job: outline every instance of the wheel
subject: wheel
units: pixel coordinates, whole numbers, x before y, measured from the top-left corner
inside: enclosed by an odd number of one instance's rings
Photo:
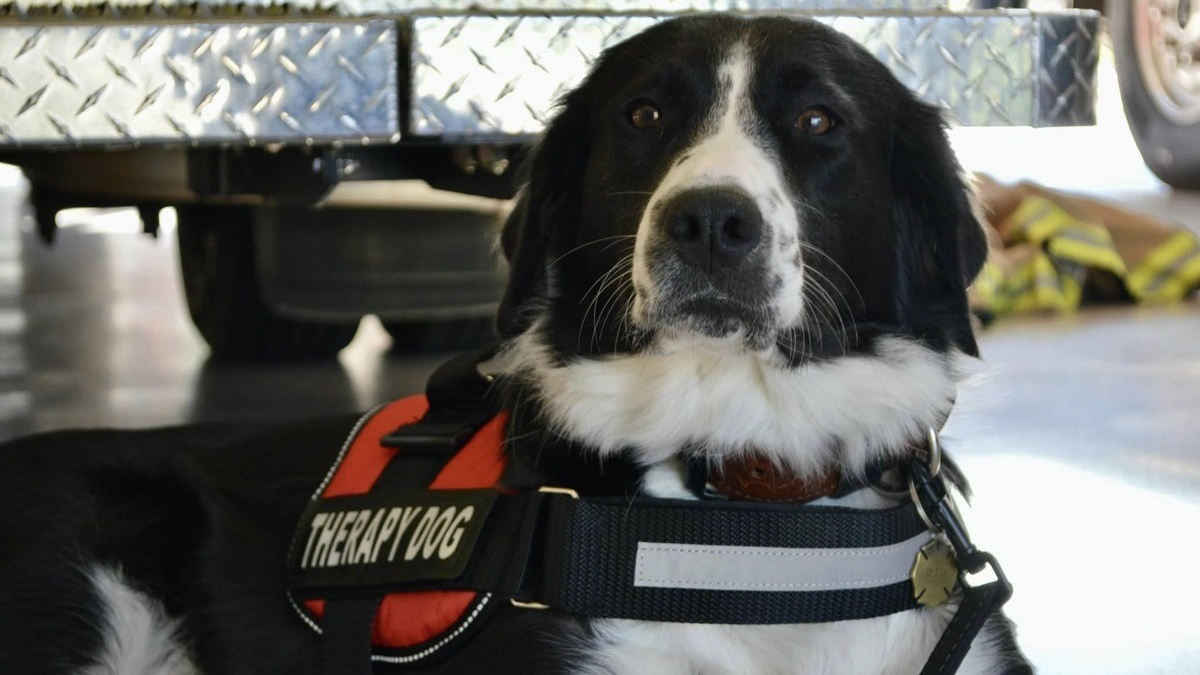
[[[1123,104],[1135,140],[1144,159],[1151,170],[1166,183],[1179,188],[1200,189],[1200,20],[1192,10],[1192,0],[1109,0],[1107,7]]]
[[[386,322],[385,327],[392,337],[392,352],[406,354],[469,351],[482,346],[495,337],[493,317],[481,317],[438,321]]]
[[[183,288],[191,318],[217,359],[247,361],[301,360],[332,357],[351,341],[357,329],[357,323],[332,324],[297,320],[279,315],[263,302],[258,284],[254,251],[254,211],[250,206],[178,206],[178,241]]]

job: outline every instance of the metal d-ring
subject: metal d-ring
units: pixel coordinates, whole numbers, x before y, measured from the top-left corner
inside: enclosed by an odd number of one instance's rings
[[[942,461],[942,454],[938,435],[934,427],[928,427],[928,460],[927,464],[931,479],[935,477],[940,473]],[[913,478],[910,475],[908,489],[910,498],[915,506],[919,516],[933,534],[941,532],[942,528],[935,525],[928,516],[918,496]]]
[[[912,502],[914,505],[920,518],[926,525],[930,532],[936,534],[940,532],[941,528],[934,525],[926,513],[917,494],[914,481],[910,478],[908,491]]]
[[[942,455],[938,433],[933,427],[928,427],[928,448],[929,456],[928,465],[930,473],[930,478],[936,477],[940,472],[942,461]]]

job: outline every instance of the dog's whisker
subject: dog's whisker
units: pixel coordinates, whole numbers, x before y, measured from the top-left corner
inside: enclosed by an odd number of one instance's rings
[[[613,349],[616,351],[621,338],[626,336],[630,332],[630,328],[629,324],[632,319],[632,304],[636,294],[636,288],[631,280],[627,286],[624,293],[628,295],[628,300],[622,299],[621,301],[624,305],[624,312],[617,330],[614,336],[614,342]]]
[[[857,299],[860,304],[864,302],[863,298],[860,291],[854,281],[842,265],[835,260],[825,252],[814,246],[801,240],[798,242],[802,250],[802,255],[806,252],[816,255],[827,261],[846,281],[857,297]],[[808,265],[806,271],[812,271],[812,265]]]
[[[622,266],[628,261],[632,264],[633,254],[630,254],[619,260],[608,270],[584,293],[583,297],[586,298],[590,295],[594,297],[590,304],[594,304],[599,298],[607,287],[613,283],[615,279],[619,279],[622,272]]]
[[[548,266],[553,266],[557,264],[567,257],[589,246],[605,242],[612,242],[614,239],[618,243],[623,240],[636,239],[636,235],[626,234],[616,235],[594,239],[574,247],[567,251],[548,263]],[[604,250],[615,243],[610,243]]]
[[[605,293],[605,291],[615,283],[620,283],[625,277],[625,271],[632,271],[633,254],[629,254],[620,259],[616,262],[602,276],[599,282],[599,288],[596,283],[585,293],[585,297],[590,294],[597,298]]]
[[[810,272],[815,286],[829,298],[831,305],[833,305],[840,311],[841,307],[845,309],[847,315],[853,314],[853,308],[848,300],[845,296],[828,277],[816,269],[811,268],[807,271]]]
[[[601,309],[600,314],[597,320],[597,326],[603,325],[606,319],[614,309],[624,303],[623,298],[627,291],[634,288],[631,275],[622,274],[618,277],[620,281],[616,289],[611,293],[609,298]],[[594,336],[597,336],[598,343],[598,335],[594,330]],[[632,268],[632,260],[630,266],[630,271]]]
[[[631,274],[621,274],[618,278],[619,280],[617,286],[610,295],[610,297],[605,306],[607,308],[615,303],[620,302],[626,294],[634,289]],[[633,269],[630,265],[630,271]]]
[[[603,289],[603,287],[607,282],[610,276],[616,272],[618,266],[614,265],[614,266],[601,275],[583,294],[583,298],[585,299],[589,296],[593,296],[593,298],[599,298],[599,292],[593,293],[598,288]]]
[[[604,302],[598,309],[596,313],[596,319],[592,336],[592,346],[599,349],[601,340],[600,327],[604,325],[607,317],[616,300],[624,287],[624,280],[618,276],[618,280],[611,293],[608,293]]]
[[[849,301],[837,286],[823,273],[812,265],[806,267],[806,275],[810,283],[805,284],[806,289],[812,285],[812,291],[821,297],[831,313],[835,316],[837,320],[829,322],[830,329],[837,331],[836,337],[840,336],[840,346],[844,349],[848,348],[850,339],[850,331],[854,333],[854,343],[858,341],[857,327],[852,321],[848,326],[844,317],[853,316],[853,308]],[[828,258],[828,256],[814,247],[808,247],[813,252]],[[838,269],[845,273],[838,264]],[[844,307],[845,314],[841,313]]]
[[[821,336],[830,335],[837,341],[839,347],[844,351],[847,347],[848,337],[845,324],[838,312],[827,292],[813,284],[813,292],[818,294],[812,298],[815,308],[821,310],[812,317],[817,326],[816,334]],[[828,330],[821,330],[821,318]]]
[[[599,287],[593,284],[593,289],[589,289],[584,297],[590,294],[593,296],[584,312],[583,317],[591,315],[592,333],[589,343],[589,347],[598,347],[598,332],[602,322],[600,315],[604,312],[598,305],[599,300],[611,286],[625,282],[630,276],[624,273],[632,270],[633,255],[632,253],[617,261],[598,281]],[[582,322],[576,342],[582,343],[582,333],[587,322]],[[632,283],[631,278],[628,283]]]
[[[823,287],[818,278],[811,278],[811,284],[806,284],[806,294],[813,303],[814,307],[832,330],[839,331],[844,337],[846,330],[846,325],[834,300],[827,289]]]

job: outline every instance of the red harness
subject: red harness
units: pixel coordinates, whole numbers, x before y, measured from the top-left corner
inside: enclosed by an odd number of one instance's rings
[[[425,591],[388,594],[376,614],[372,636],[372,646],[415,653],[408,657],[400,657],[400,661],[414,661],[450,641],[480,608],[483,600],[474,591]],[[381,439],[399,426],[416,422],[424,416],[429,407],[425,395],[415,395],[384,405],[364,417],[352,432],[345,449],[320,496],[326,498],[367,493],[398,451],[381,445]],[[501,413],[489,421],[448,461],[428,487],[433,490],[484,488],[497,486],[507,464],[502,445],[509,414]],[[324,612],[324,600],[303,601],[303,610],[318,623]]]

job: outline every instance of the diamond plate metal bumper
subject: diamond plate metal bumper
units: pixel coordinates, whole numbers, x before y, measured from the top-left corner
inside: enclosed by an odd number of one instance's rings
[[[927,11],[945,8],[948,0],[291,0],[284,10],[276,0],[244,0],[237,5],[240,12],[313,13],[347,16],[397,15],[418,12],[442,13],[475,11],[493,13],[547,13],[618,13],[643,12],[667,14],[700,11],[824,10],[839,11]],[[230,4],[228,0],[196,0],[192,2],[165,0],[149,4],[143,0],[19,0],[11,3],[0,2],[0,15],[35,16],[48,14],[78,16],[100,13],[126,17],[132,11],[153,16],[170,14],[180,9],[206,16],[228,11]]]
[[[0,148],[168,144],[310,144],[398,142],[402,131],[411,138],[438,138],[450,142],[517,141],[539,132],[557,97],[579,81],[601,49],[667,18],[667,14],[526,14],[409,15],[357,20],[271,16],[185,23],[171,17],[112,22],[8,20],[0,23]],[[902,13],[816,13],[817,18],[856,38],[927,99],[944,104],[961,123],[1048,126],[1093,123],[1099,16],[1093,13],[993,13],[906,12]],[[695,6],[848,5],[853,0],[671,0],[683,9]],[[576,3],[633,3],[647,0],[572,0]],[[859,4],[896,6],[895,0],[858,0]],[[350,0],[363,12],[366,3],[389,0]]]
[[[1052,126],[1094,124],[1094,88],[1098,49],[1099,15],[1087,12],[1044,14],[1024,12],[965,14],[887,14],[850,16],[819,14],[815,17],[859,41],[925,99],[945,106],[960,124]],[[478,16],[432,17],[415,18],[412,33],[413,92],[409,123],[412,134],[458,140],[529,135],[540,129],[558,97],[578,83],[599,51],[666,18],[659,16]]]
[[[359,22],[266,23],[0,26],[0,146],[127,145],[162,143],[361,142],[398,140],[398,25],[391,20]]]

